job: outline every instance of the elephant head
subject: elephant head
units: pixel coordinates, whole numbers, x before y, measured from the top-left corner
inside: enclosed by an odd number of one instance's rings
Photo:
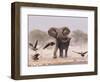
[[[50,28],[48,31],[48,34],[56,39],[60,42],[62,43],[65,42],[63,43],[67,42],[68,34],[69,36],[70,31],[68,27],[64,27],[59,29],[57,28],[52,28],[54,27]]]
[[[52,37],[56,39],[56,47],[54,51],[54,58],[58,57],[56,55],[56,54],[58,47],[60,50],[60,57],[63,57],[63,49],[65,49],[65,56],[67,56],[67,52],[70,41],[71,37],[70,39],[68,36],[70,32],[69,28],[68,27],[56,28],[52,28],[54,27],[50,28],[48,31],[48,34]]]

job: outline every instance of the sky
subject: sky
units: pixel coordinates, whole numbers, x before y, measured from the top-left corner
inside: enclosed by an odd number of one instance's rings
[[[50,16],[36,15],[29,15],[28,18],[28,24],[29,32],[30,32],[35,29],[38,29],[44,31],[48,31],[49,28],[53,27],[60,28],[66,26],[72,31],[75,30],[79,29],[80,30],[81,30],[86,33],[88,32],[88,18],[86,17],[75,17],[61,16]]]

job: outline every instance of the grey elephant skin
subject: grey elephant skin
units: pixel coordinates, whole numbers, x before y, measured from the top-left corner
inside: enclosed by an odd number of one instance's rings
[[[58,48],[59,50],[59,57],[63,58],[62,57],[67,57],[67,54],[70,42],[71,38],[69,37],[68,36],[70,32],[70,29],[68,27],[56,28],[53,27],[48,30],[48,34],[52,37],[56,39],[56,43],[54,52],[53,56],[54,54],[54,58],[57,58],[57,53],[56,55]],[[63,54],[63,50],[65,50],[65,56]]]

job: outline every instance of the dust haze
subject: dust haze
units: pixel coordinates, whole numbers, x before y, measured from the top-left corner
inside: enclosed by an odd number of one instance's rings
[[[71,32],[69,36],[70,38],[71,36],[71,40],[68,50],[68,57],[66,58],[60,58],[59,55],[59,49],[57,52],[57,56],[59,56],[55,59],[53,59],[53,54],[55,46],[56,45],[52,46],[49,47],[45,49],[42,48],[49,42],[53,42],[51,41],[55,42],[55,39],[49,36],[47,32],[37,29],[33,29],[35,30],[29,32],[29,43],[32,43],[34,46],[37,39],[38,41],[37,47],[38,49],[37,51],[33,51],[31,48],[31,46],[29,46],[28,62],[28,66],[40,66],[55,65],[61,65],[65,64],[63,65],[79,64],[87,64],[88,62],[88,54],[85,54],[85,57],[81,57],[81,55],[73,52],[73,51],[80,52],[88,51],[88,45],[87,47],[88,43],[87,43],[88,41],[88,37],[87,33],[86,33],[81,30],[77,29]],[[36,53],[37,53],[41,54],[39,55],[39,59],[38,60],[34,60],[33,57]]]

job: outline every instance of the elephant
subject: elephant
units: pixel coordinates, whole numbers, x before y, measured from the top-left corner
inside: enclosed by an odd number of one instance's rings
[[[70,32],[70,29],[68,27],[64,27],[60,28],[51,27],[48,31],[48,35],[54,38],[55,38],[56,42],[55,48],[54,51],[53,58],[57,58],[57,57],[56,53],[59,48],[59,55],[60,53],[59,57],[63,58],[64,57],[63,54],[63,50],[65,50],[65,57],[67,57],[67,53],[69,46],[71,38],[68,36]]]

